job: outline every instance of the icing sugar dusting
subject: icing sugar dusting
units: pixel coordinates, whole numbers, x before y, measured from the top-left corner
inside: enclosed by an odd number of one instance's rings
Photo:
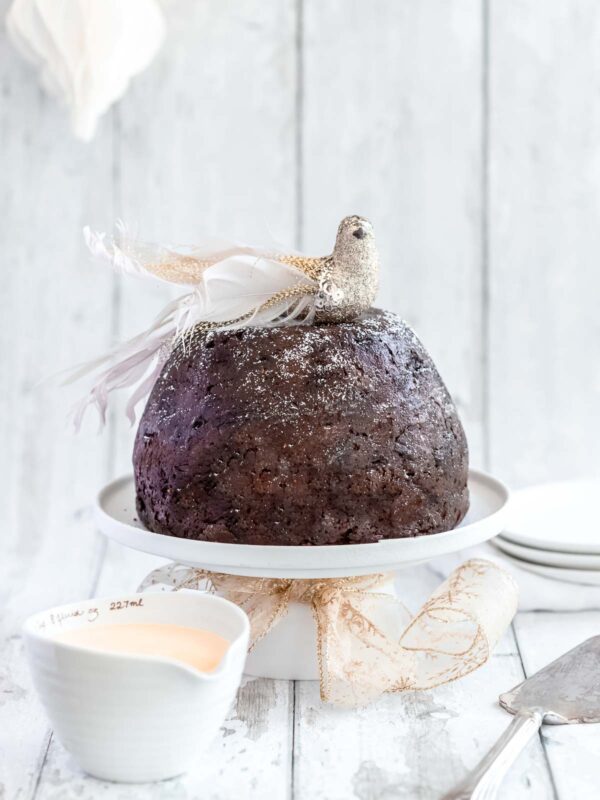
[[[413,375],[433,368],[421,344],[410,327],[394,313],[375,311],[353,321],[327,325],[296,325],[276,327],[248,327],[237,330],[200,333],[175,349],[167,364],[161,380],[167,380],[175,392],[182,364],[194,362],[194,369],[205,370],[211,376],[204,401],[207,410],[217,411],[220,405],[236,407],[236,418],[261,416],[265,423],[291,423],[296,419],[319,413],[319,425],[324,416],[354,411],[384,417],[392,412],[398,400],[390,386],[406,362],[409,374]],[[443,409],[450,400],[441,384],[438,397],[432,398]]]
[[[351,543],[377,540],[392,535],[411,536],[450,528],[461,518],[467,506],[466,481],[467,454],[464,435],[450,398],[428,354],[407,324],[393,314],[373,311],[353,322],[198,333],[175,349],[151,395],[139,429],[134,457],[141,520],[152,530],[214,541],[287,544]]]

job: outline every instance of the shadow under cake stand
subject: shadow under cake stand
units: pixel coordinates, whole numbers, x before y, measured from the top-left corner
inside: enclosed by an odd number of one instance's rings
[[[477,470],[469,470],[470,509],[458,527],[450,531],[418,537],[391,539],[365,544],[317,546],[273,546],[232,544],[183,539],[151,532],[145,529],[136,516],[133,476],[125,476],[110,483],[99,493],[95,507],[96,521],[102,534],[126,546],[180,563],[216,572],[253,577],[311,579],[340,578],[401,570],[491,539],[503,530],[509,498],[508,488],[497,479]],[[291,602],[287,615],[257,644],[247,659],[246,673],[254,676],[281,679],[318,679],[316,628],[309,606]],[[393,581],[376,590],[395,594]]]

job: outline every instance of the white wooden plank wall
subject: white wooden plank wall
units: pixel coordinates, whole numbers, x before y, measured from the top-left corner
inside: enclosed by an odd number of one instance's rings
[[[89,502],[103,481],[128,469],[133,434],[117,413],[101,438],[91,422],[76,439],[64,429],[65,395],[38,379],[99,351],[141,327],[166,298],[163,289],[115,279],[88,264],[79,233],[86,222],[106,229],[117,215],[137,225],[142,235],[184,241],[212,232],[259,242],[268,235],[318,253],[330,250],[338,220],[347,213],[366,213],[375,223],[384,261],[380,304],[402,314],[417,328],[455,396],[469,435],[474,460],[516,484],[599,472],[596,451],[600,419],[600,327],[597,321],[600,183],[600,8],[591,0],[282,0],[276,4],[252,0],[163,0],[169,24],[168,46],[106,119],[88,147],[72,141],[61,114],[40,90],[33,75],[0,34],[0,352],[2,357],[0,415],[2,503],[0,507],[0,798],[138,798],[139,792],[82,777],[53,740],[34,696],[17,634],[21,620],[33,610],[97,591],[103,594],[132,589],[156,560],[101,543],[89,521]],[[495,705],[497,695],[561,650],[598,630],[598,613],[584,615],[522,614],[488,666],[459,684],[414,697],[387,697],[369,711],[348,716],[319,705],[315,685],[252,680],[243,690],[204,776],[147,790],[148,798],[264,798],[435,798],[473,765],[507,720]],[[593,782],[600,733],[552,728],[517,764],[503,795],[512,798],[586,797]],[[425,567],[406,578],[406,596],[416,604],[440,579]],[[0,0],[2,18],[9,0]]]
[[[453,392],[468,432],[474,460],[482,464],[483,446],[482,221],[482,16],[480,0],[401,2],[394,0],[335,0],[325,3],[305,0],[302,138],[303,168],[303,244],[308,248],[327,251],[339,220],[347,213],[363,213],[373,220],[381,250],[382,276],[379,304],[405,315],[426,343]]]
[[[544,3],[505,0],[492,3],[490,21],[489,275],[489,360],[491,465],[518,483],[532,483],[552,477],[576,477],[599,472],[600,464],[596,450],[600,429],[600,329],[598,318],[600,231],[600,102],[600,6],[593,0],[554,0]]]

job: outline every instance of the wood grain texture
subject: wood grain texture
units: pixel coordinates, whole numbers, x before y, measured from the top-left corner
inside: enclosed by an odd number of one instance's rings
[[[52,741],[35,796],[39,800],[160,800],[228,800],[237,797],[252,800],[262,800],[267,797],[284,798],[288,796],[291,779],[291,731],[290,722],[293,697],[293,684],[283,681],[250,680],[239,691],[236,703],[212,747],[200,757],[194,769],[182,777],[153,784],[120,784],[98,780],[82,773],[58,743]]]
[[[114,192],[119,216],[135,225],[146,238],[188,242],[219,232],[260,242],[268,235],[266,220],[288,241],[294,241],[295,201],[294,123],[295,119],[295,5],[290,2],[269,6],[258,2],[222,3],[218,9],[206,3],[167,5],[170,42],[144,79],[136,84],[114,115],[119,144],[114,154]],[[193,773],[164,785],[158,784],[145,790],[147,798],[198,797],[226,800],[242,791],[247,798],[285,797],[290,784],[293,688],[285,682],[250,681],[242,690],[218,740]],[[97,781],[78,772],[57,742],[52,742],[40,777],[37,798],[137,798],[140,790]],[[174,293],[167,288],[133,280],[123,280],[115,293],[115,332],[119,339],[130,336],[149,324],[155,311]],[[159,560],[109,544],[96,591],[100,595],[132,591]],[[123,397],[111,415],[112,469],[116,474],[130,470],[133,433],[122,413]],[[228,58],[234,43],[239,60]]]
[[[33,611],[89,594],[100,558],[99,543],[85,509],[98,484],[107,478],[107,444],[87,428],[77,440],[67,428],[68,395],[41,379],[84,358],[91,349],[110,344],[112,276],[87,273],[82,267],[84,252],[81,229],[87,215],[112,212],[111,175],[105,171],[113,150],[111,132],[100,135],[91,147],[76,145],[66,135],[62,115],[40,90],[35,73],[18,59],[2,33],[0,40],[0,212],[2,271],[0,339],[2,358],[2,387],[0,405],[0,438],[3,448],[0,470],[2,487],[0,577],[0,795],[8,800],[32,795],[48,741],[48,724],[33,693],[18,634],[22,620]],[[3,19],[8,3],[1,0],[0,15]]]
[[[116,127],[120,136],[115,168],[118,215],[134,224],[143,238],[189,243],[214,235],[260,243],[275,237],[292,245],[295,239],[296,199],[295,123],[296,119],[296,8],[293,0],[268,5],[254,0],[228,1],[217,4],[169,2],[166,7],[169,35],[167,46],[141,82],[135,85],[118,109]],[[134,280],[123,280],[119,288],[118,337],[129,337],[149,324],[155,312],[173,293],[163,286]],[[131,470],[131,435],[117,413],[117,471]]]
[[[304,11],[302,166],[303,196],[303,246],[311,252],[329,252],[339,220],[348,213],[362,213],[374,221],[382,262],[379,304],[404,316],[415,328],[430,351],[456,401],[467,431],[474,463],[483,463],[482,303],[482,58],[483,36],[480,0],[453,2],[399,0],[305,1]]]
[[[178,800],[283,797],[372,800],[438,797],[471,768],[508,722],[495,697],[557,654],[599,630],[599,613],[521,614],[489,665],[461,682],[421,694],[387,698],[352,715],[321,706],[316,684],[251,681],[244,687],[219,739],[194,772],[182,779],[141,788],[103,783],[82,775],[52,736],[31,685],[18,632],[22,618],[35,610],[95,592],[104,595],[132,590],[159,560],[100,542],[90,521],[89,502],[107,478],[129,470],[132,438],[119,401],[104,436],[96,437],[93,419],[76,440],[65,429],[64,418],[71,396],[38,379],[104,350],[108,344],[140,330],[171,293],[158,286],[117,279],[89,263],[79,233],[86,222],[107,230],[120,215],[146,237],[184,242],[215,233],[258,242],[273,238],[318,253],[330,251],[338,220],[348,212],[371,216],[382,246],[381,304],[407,317],[432,352],[466,422],[474,463],[482,463],[488,439],[493,470],[516,484],[598,472],[593,446],[600,422],[597,312],[600,181],[599,163],[600,12],[593,0],[550,0],[542,6],[532,0],[330,0],[284,0],[278,3],[162,0],[169,26],[167,46],[114,110],[105,116],[94,141],[85,147],[71,140],[62,112],[42,93],[32,70],[19,59],[0,32],[0,251],[3,269],[1,301],[0,477],[6,498],[0,507],[0,793],[3,800],[138,800]],[[523,754],[503,788],[501,798],[592,798],[595,794],[600,727],[544,727],[542,739]],[[398,576],[404,599],[415,609],[441,578],[426,566]],[[0,0],[1,19],[9,0]]]
[[[598,474],[598,461],[594,445],[600,434],[600,329],[597,311],[600,240],[600,160],[597,153],[600,134],[600,105],[597,100],[600,87],[600,6],[590,0],[576,3],[554,0],[542,7],[534,0],[491,2],[490,29],[490,192],[489,204],[490,240],[490,432],[492,468],[519,485],[556,478]]]
[[[524,671],[514,633],[510,629],[499,643],[489,663],[464,679],[426,692],[387,696],[365,709],[347,712],[324,706],[319,699],[318,686],[310,681],[296,684],[294,771],[293,797],[329,800],[392,798],[435,800],[458,783],[489,749],[510,721],[509,716],[498,707],[497,696],[523,680]],[[541,743],[538,739],[522,755],[505,781],[499,798],[538,798],[542,800],[553,797],[553,784]],[[430,564],[397,573],[396,585],[398,595],[411,611],[416,611],[444,578]]]
[[[286,681],[248,680],[239,693],[235,704],[223,726],[219,737],[207,753],[201,754],[194,769],[182,777],[162,783],[130,786],[97,780],[82,773],[57,741],[52,739],[40,773],[35,800],[97,800],[183,800],[228,800],[241,794],[249,800],[263,800],[266,796],[286,798],[291,782],[292,760],[292,727],[294,687]],[[95,592],[96,596],[113,596],[133,592],[147,574],[165,561],[109,542]]]
[[[314,683],[302,683],[297,686],[294,768],[294,797],[333,800],[384,798],[409,798],[417,800],[437,800],[461,780],[493,744],[510,720],[497,706],[497,697],[500,691],[522,680],[522,669],[518,655],[511,646],[512,653],[499,649],[487,665],[461,681],[431,691],[384,697],[369,708],[351,712],[342,712],[323,706],[318,699],[318,689]],[[545,800],[552,796],[551,782],[539,739],[519,760],[505,782],[500,798],[527,798]]]
[[[578,724],[574,725],[545,725],[542,729],[542,739],[556,788],[557,796],[562,799],[591,797],[593,792],[597,792],[598,778],[598,754],[600,750],[600,724]],[[597,636],[600,629],[600,610],[574,613],[529,612],[519,615],[515,623],[515,629],[526,674],[531,675],[556,658],[592,636]]]

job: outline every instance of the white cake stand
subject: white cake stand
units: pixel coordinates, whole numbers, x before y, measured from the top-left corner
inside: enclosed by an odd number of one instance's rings
[[[413,538],[386,539],[377,543],[304,547],[227,544],[177,538],[147,531],[137,518],[133,477],[125,476],[110,483],[99,493],[95,507],[95,516],[99,529],[108,537],[128,547],[184,564],[222,573],[255,577],[308,579],[345,577],[400,570],[483,542],[503,531],[509,498],[508,488],[498,480],[480,471],[471,470],[469,474],[470,505],[469,512],[458,527],[450,531]],[[316,679],[318,675],[316,652],[316,629],[309,607],[293,603],[284,619],[257,644],[248,659],[246,671],[251,675],[282,679]],[[393,583],[377,590],[394,594]]]

